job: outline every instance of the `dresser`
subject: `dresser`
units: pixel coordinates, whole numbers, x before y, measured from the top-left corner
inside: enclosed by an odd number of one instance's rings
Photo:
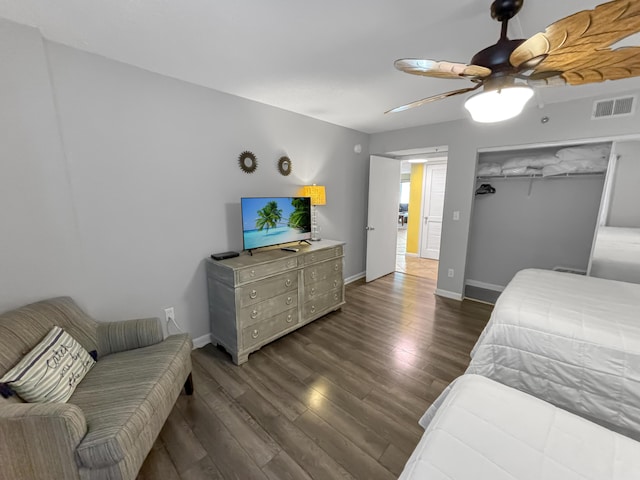
[[[244,253],[238,257],[219,261],[207,259],[206,264],[211,334],[213,345],[221,345],[230,353],[235,364],[242,364],[248,360],[248,355],[270,342],[344,305],[344,282],[343,275],[344,241],[322,240],[308,245],[304,244],[296,245],[297,252],[284,251],[276,247],[261,250],[251,255]]]

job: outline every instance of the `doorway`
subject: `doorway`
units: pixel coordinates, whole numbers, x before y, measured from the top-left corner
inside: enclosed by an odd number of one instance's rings
[[[423,214],[427,165],[446,163],[448,148],[444,146],[392,152],[381,155],[371,155],[370,159],[368,216],[367,223],[366,282],[368,282],[394,271],[432,280],[436,285],[438,273],[438,260],[429,258],[421,258],[420,251],[424,233]],[[432,246],[435,241],[439,249],[439,230],[437,235],[431,235]],[[406,194],[401,198],[402,190],[409,192],[409,200],[407,205]],[[441,185],[445,185],[446,173],[441,179]],[[400,175],[403,167],[404,174]]]
[[[446,181],[446,168],[447,152],[445,147],[438,147],[437,151],[414,154],[401,159],[401,178],[399,214],[397,236],[396,263],[396,271],[437,281],[442,217],[442,209],[444,201],[444,189]],[[406,210],[405,219],[401,221],[402,210]]]

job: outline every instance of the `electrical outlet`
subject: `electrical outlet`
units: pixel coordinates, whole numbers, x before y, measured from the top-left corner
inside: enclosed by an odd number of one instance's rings
[[[168,325],[171,321],[175,323],[175,314],[174,309],[173,307],[169,307],[164,309],[165,313],[165,318]]]
[[[454,211],[453,214],[453,220],[455,221],[459,221],[460,217],[460,211]]]
[[[452,268],[448,269],[448,277],[452,278],[453,276],[454,278],[454,269],[450,269]]]

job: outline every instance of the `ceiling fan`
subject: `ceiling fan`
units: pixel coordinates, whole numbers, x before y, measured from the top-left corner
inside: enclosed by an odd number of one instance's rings
[[[502,23],[501,35],[497,43],[476,53],[469,64],[408,58],[396,60],[394,65],[397,69],[410,74],[449,79],[467,79],[476,85],[429,97],[394,108],[384,113],[399,112],[449,97],[474,91],[482,88],[482,92],[469,97],[464,104],[474,121],[487,123],[500,121],[517,116],[534,93],[531,86],[577,85],[640,76],[640,47],[624,47],[611,50],[611,46],[622,39],[640,31],[640,0],[615,0],[599,5],[592,10],[581,11],[555,22],[544,31],[529,38],[512,40],[507,37],[508,22],[521,10],[524,0],[495,0],[491,5],[491,17]]]

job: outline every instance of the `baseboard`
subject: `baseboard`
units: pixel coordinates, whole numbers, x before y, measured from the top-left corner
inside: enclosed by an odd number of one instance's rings
[[[418,253],[413,253],[405,252],[404,256],[415,257],[419,257]]]
[[[505,289],[505,286],[497,285],[475,280],[467,279],[466,281],[465,279],[465,284],[470,286],[501,292]]]
[[[361,272],[357,274],[346,278],[344,280],[345,285],[352,283],[356,281],[365,277],[366,276],[366,272]]]
[[[464,300],[463,299],[463,295],[455,292],[445,291],[447,290],[435,289],[435,294],[442,297],[460,301]]]
[[[208,333],[204,335],[193,339],[193,347],[194,349],[203,347],[204,346],[212,342],[210,333]]]

